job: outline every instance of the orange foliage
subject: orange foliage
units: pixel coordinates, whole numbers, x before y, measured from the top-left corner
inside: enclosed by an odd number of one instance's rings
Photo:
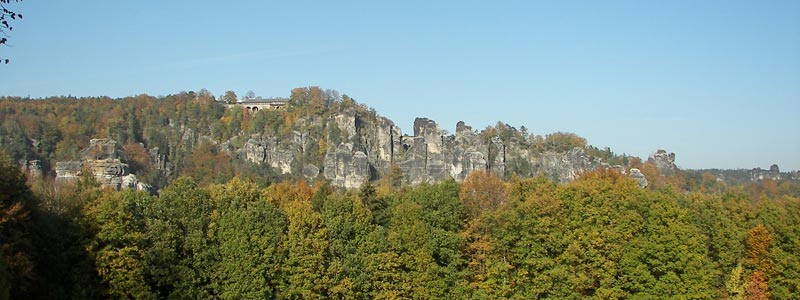
[[[579,180],[588,179],[604,179],[608,180],[612,183],[616,183],[620,180],[626,178],[622,174],[615,170],[611,169],[606,169],[600,168],[602,169],[591,170],[585,171],[578,173],[577,177]]]
[[[506,184],[492,172],[484,170],[479,170],[469,174],[462,184],[459,191],[459,198],[464,205],[469,215],[476,217],[480,215],[485,211],[493,211],[507,203],[507,188]]]
[[[685,189],[687,185],[687,181],[683,174],[679,172],[668,175],[662,174],[658,169],[654,162],[650,161],[644,162],[640,159],[635,157],[630,159],[630,167],[639,169],[646,178],[648,182],[648,188],[652,190],[657,190],[666,187],[671,187],[677,190],[681,190]]]
[[[270,202],[282,207],[292,202],[300,201],[303,202],[309,202],[314,194],[315,190],[308,185],[305,180],[298,179],[295,182],[285,181],[275,184],[265,190],[265,196]]]
[[[771,234],[763,224],[759,224],[747,233],[746,244],[747,247],[746,252],[746,257],[749,263],[750,263],[759,271],[766,272],[771,269],[767,254],[772,241],[772,237]]]
[[[125,154],[133,170],[138,171],[146,171],[150,170],[151,166],[151,158],[148,152],[141,144],[137,143],[130,143],[122,147]]]
[[[770,298],[770,295],[767,281],[765,276],[762,272],[756,271],[751,275],[746,284],[744,293],[745,291],[744,299],[749,300],[766,300]]]
[[[212,183],[222,183],[226,182],[232,178],[234,171],[231,162],[231,157],[224,153],[220,153],[216,150],[216,146],[210,143],[204,142],[200,142],[195,148],[190,156],[186,160],[182,174],[195,178],[200,186],[206,185]]]

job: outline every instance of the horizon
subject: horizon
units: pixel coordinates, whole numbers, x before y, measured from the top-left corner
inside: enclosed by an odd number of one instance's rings
[[[14,23],[8,46],[0,48],[0,55],[13,61],[0,67],[6,76],[0,83],[0,95],[40,98],[55,95],[120,98],[144,93],[155,96],[205,88],[217,97],[230,89],[242,97],[249,89],[266,98],[287,96],[293,87],[312,86],[336,90],[388,117],[408,135],[416,117],[427,117],[452,134],[459,120],[479,131],[499,121],[540,135],[568,131],[587,139],[590,145],[647,159],[657,148],[676,153],[676,164],[683,169],[767,169],[775,163],[784,171],[800,168],[800,1],[777,1],[768,3],[675,1],[670,3],[617,1],[610,5],[574,2],[548,3],[411,3],[407,4],[345,3],[246,3],[235,7],[202,1],[171,3],[108,3],[96,0],[77,3],[44,3],[25,1],[7,6],[26,17]]]

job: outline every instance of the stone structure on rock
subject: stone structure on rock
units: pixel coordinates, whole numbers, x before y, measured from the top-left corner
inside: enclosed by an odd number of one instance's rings
[[[648,161],[653,162],[661,174],[667,175],[675,173],[678,169],[674,162],[675,162],[675,153],[669,153],[663,149],[659,149],[649,157]]]
[[[288,99],[278,98],[271,99],[255,98],[243,98],[238,102],[230,104],[225,104],[226,108],[239,107],[243,108],[245,111],[249,111],[254,113],[260,110],[276,110],[285,109],[288,104]]]

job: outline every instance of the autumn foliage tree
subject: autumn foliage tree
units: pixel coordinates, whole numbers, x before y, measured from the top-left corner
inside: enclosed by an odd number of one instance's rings
[[[762,272],[767,272],[771,269],[771,265],[769,261],[768,254],[769,249],[772,242],[772,237],[770,233],[763,224],[759,224],[747,232],[746,247],[746,261],[756,270]]]
[[[476,217],[487,211],[494,211],[506,203],[507,193],[507,188],[505,183],[500,178],[490,171],[484,170],[478,170],[469,174],[462,184],[459,191],[459,196],[469,216]]]
[[[34,276],[31,254],[32,250],[30,238],[31,225],[29,215],[32,195],[30,190],[26,184],[26,180],[24,176],[6,154],[0,148],[0,299],[17,298],[27,289]]]
[[[755,271],[749,278],[744,290],[744,300],[765,300],[770,299],[769,287],[764,273],[759,271]]]

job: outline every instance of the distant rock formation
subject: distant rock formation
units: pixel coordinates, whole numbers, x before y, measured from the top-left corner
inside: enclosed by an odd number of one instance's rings
[[[674,162],[675,162],[675,153],[667,153],[667,151],[663,149],[659,149],[649,157],[648,161],[653,162],[661,174],[667,175],[674,174],[678,169]]]
[[[71,180],[79,178],[81,176],[82,168],[82,163],[79,161],[64,161],[60,162],[57,162],[55,169],[56,175],[56,179],[61,180]]]
[[[298,152],[300,143],[291,143],[287,145],[280,145],[278,139],[274,137],[263,136],[256,134],[250,137],[240,151],[243,157],[247,160],[256,163],[267,163],[272,167],[278,170],[283,174],[287,174],[291,173],[296,154]],[[299,139],[301,135],[299,132],[294,132],[294,136]]]
[[[43,172],[41,162],[40,160],[23,160],[18,161],[18,165],[20,166],[20,170],[29,178],[33,178],[37,179],[43,177]]]
[[[760,168],[755,168],[750,171],[750,176],[752,181],[760,181],[765,179],[776,180],[781,180],[782,178],[779,168],[777,164],[771,165],[769,170],[764,170]]]
[[[401,169],[404,182],[414,185],[426,182],[434,182],[449,178],[462,181],[474,170],[489,170],[502,177],[508,175],[507,161],[527,161],[531,166],[530,175],[542,173],[560,182],[573,180],[580,171],[594,169],[604,165],[600,160],[586,154],[585,149],[578,148],[562,153],[553,152],[533,153],[521,146],[519,142],[514,140],[504,141],[497,137],[485,139],[462,122],[456,123],[456,134],[447,136],[435,121],[425,118],[414,119],[414,136],[403,136],[398,128],[388,119],[380,118],[377,124],[371,124],[352,115],[343,120],[337,115],[337,122],[355,143],[345,143],[331,148],[325,157],[324,168],[324,175],[335,186],[354,188],[387,172],[389,164],[393,162]],[[359,124],[361,128],[354,130],[346,124]]]
[[[331,181],[331,185],[348,188],[358,188],[365,182],[370,179],[369,164],[366,154],[363,151],[353,150],[353,144],[348,143],[339,145],[336,150],[328,151],[325,157],[324,176]]]
[[[124,155],[119,149],[116,141],[109,139],[92,139],[89,146],[80,152],[81,161],[56,162],[56,180],[71,180],[79,177],[84,170],[88,170],[103,187],[110,187],[118,190],[125,188],[141,190],[149,190],[150,186],[138,180],[135,175],[128,173],[128,165],[123,161],[127,161]]]
[[[630,177],[636,180],[641,188],[645,188],[648,186],[648,182],[645,176],[639,169],[635,168],[631,168],[630,171]]]

